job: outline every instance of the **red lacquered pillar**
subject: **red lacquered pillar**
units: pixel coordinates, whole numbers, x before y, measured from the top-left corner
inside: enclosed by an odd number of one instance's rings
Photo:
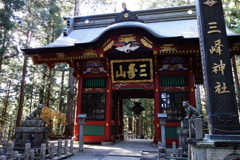
[[[108,73],[107,80],[107,85],[106,100],[106,119],[105,123],[106,121],[105,126],[105,136],[103,140],[104,141],[112,141],[111,134],[111,125],[112,125],[111,123],[112,119],[111,121],[112,117],[112,94],[111,83],[111,79]]]
[[[79,113],[80,114],[81,113],[82,103],[82,91],[83,87],[81,86],[83,86],[82,82],[83,84],[83,79],[84,78],[80,77],[78,79],[78,85],[77,98],[76,109],[75,113],[74,126],[74,136],[71,138],[74,140],[79,140],[79,127],[80,127],[78,123],[78,121],[79,121],[77,117]]]
[[[190,68],[189,71],[188,79],[189,85],[189,104],[193,106],[194,107],[196,107],[196,103],[195,92],[194,75],[193,74],[192,68]],[[190,66],[192,66],[192,60],[190,57]]]
[[[157,69],[158,63],[157,58],[158,52],[156,51],[154,51],[154,120],[155,132],[154,143],[158,143],[158,141],[161,141],[160,130],[161,132],[159,124],[160,120],[157,116],[158,113],[160,113],[160,99],[159,84],[159,80],[158,67]]]

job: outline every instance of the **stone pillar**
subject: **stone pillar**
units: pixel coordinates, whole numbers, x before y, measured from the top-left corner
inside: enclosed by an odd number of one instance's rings
[[[196,140],[202,140],[203,138],[203,130],[201,129],[203,129],[202,125],[203,127],[202,119],[200,118],[194,118],[195,129],[195,133],[196,137],[195,135]]]
[[[73,140],[70,140],[70,147],[69,151],[72,155],[73,153]]]
[[[122,130],[124,131],[124,138],[125,140],[128,139],[128,130],[126,129]]]
[[[206,93],[206,97],[207,101],[206,105],[208,121],[209,125],[209,135],[206,136],[206,139],[212,139],[210,140],[219,139],[217,140],[224,139],[239,139],[240,130],[239,119],[238,111],[236,103],[236,98],[233,80],[228,43],[228,41],[226,33],[226,29],[223,12],[222,1],[220,0],[217,1],[213,0],[197,0],[196,3],[198,21],[199,29],[199,37],[202,61],[204,82]]]
[[[159,159],[161,160],[165,160],[166,156],[166,143],[165,128],[165,123],[166,125],[165,119],[167,118],[167,114],[165,113],[158,113],[158,118],[160,118],[161,132],[161,142],[162,142],[160,146],[158,147],[158,151]]]
[[[54,143],[50,143],[49,149],[48,150],[49,154],[49,158],[52,159],[54,158]]]
[[[165,128],[165,123],[166,125],[165,119],[167,118],[167,114],[165,113],[158,113],[158,118],[160,118],[161,132],[161,142],[162,140],[161,145],[164,147],[166,147],[166,143]]]
[[[62,153],[62,140],[60,139],[58,140],[57,153],[57,157],[61,157]]]
[[[65,140],[64,147],[64,155],[68,155],[68,142],[69,141]]]
[[[29,159],[32,160],[34,160],[35,150],[31,149],[29,153],[30,153]]]
[[[80,114],[78,115],[80,127],[79,136],[79,152],[82,152],[83,150],[84,135],[84,130],[83,132],[86,117],[88,115],[84,114]]]
[[[31,143],[26,143],[25,146],[24,155],[27,157],[26,160],[30,159],[29,158],[30,153]]]
[[[44,144],[41,144],[40,158],[41,160],[45,160],[46,150],[46,144],[42,143]]]
[[[178,149],[180,153],[178,154],[182,156],[187,156],[188,152],[188,145],[186,141],[189,135],[189,125],[188,120],[183,120],[182,122],[181,120],[181,125],[178,131],[179,139],[179,147]]]

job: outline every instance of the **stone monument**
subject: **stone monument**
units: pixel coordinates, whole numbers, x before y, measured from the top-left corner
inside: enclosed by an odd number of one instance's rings
[[[240,131],[239,116],[237,107],[236,98],[233,80],[231,61],[229,50],[227,35],[223,11],[222,0],[196,0],[196,8],[198,21],[199,35],[199,42],[201,53],[203,77],[204,81],[204,86],[206,97],[206,109],[208,124],[208,129],[209,133],[205,134],[205,138],[201,141],[199,140],[193,143],[189,143],[189,159],[200,160],[204,159],[209,160],[217,160],[222,159],[227,160],[240,159]]]
[[[27,117],[26,115],[26,119],[21,122],[21,127],[16,127],[15,132],[15,140],[14,138],[15,147],[24,148],[26,143],[31,143],[31,147],[34,148],[40,148],[42,143],[48,143],[48,136],[49,128],[47,127],[45,127],[45,122],[40,116],[42,109],[42,104],[39,104]]]

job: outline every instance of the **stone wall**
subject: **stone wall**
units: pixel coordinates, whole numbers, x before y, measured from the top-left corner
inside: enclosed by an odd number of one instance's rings
[[[189,160],[233,160],[239,158],[240,158],[240,148],[235,149],[232,147],[212,147],[214,146],[207,148],[202,147],[204,146],[200,146],[189,144],[189,150],[190,148],[189,156]]]

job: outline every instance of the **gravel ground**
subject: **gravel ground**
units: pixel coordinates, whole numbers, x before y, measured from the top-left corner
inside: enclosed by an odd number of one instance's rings
[[[78,152],[78,146],[76,143],[74,146],[74,155],[66,159],[69,160],[101,160],[107,156],[111,151],[118,150],[116,151],[122,150],[139,151],[143,151],[142,154],[141,160],[156,160],[157,158],[157,148],[153,148],[152,145],[152,140],[144,139],[134,139],[130,140],[126,140],[116,143],[112,145],[105,146],[98,144],[100,145],[94,144],[84,144],[84,147],[83,152]]]

